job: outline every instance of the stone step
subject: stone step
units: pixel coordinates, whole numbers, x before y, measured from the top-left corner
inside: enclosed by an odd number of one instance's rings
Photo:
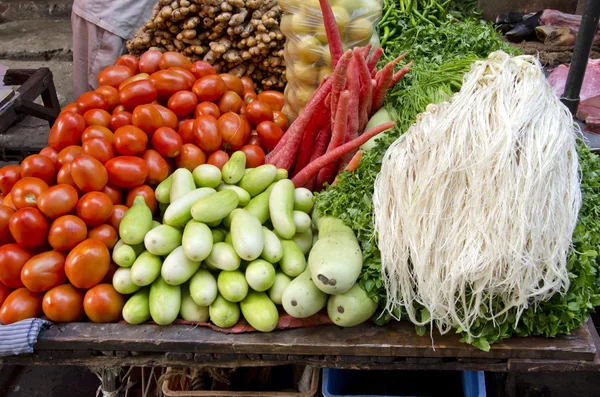
[[[70,17],[73,0],[31,0],[27,1],[17,0],[0,0],[0,22],[28,19],[45,19],[68,18]]]
[[[12,21],[0,24],[0,60],[22,60],[41,61],[50,59],[68,61],[72,61],[72,31],[70,19],[61,19],[57,20],[24,20]]]

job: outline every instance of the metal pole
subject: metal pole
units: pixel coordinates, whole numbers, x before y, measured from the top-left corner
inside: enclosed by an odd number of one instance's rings
[[[561,100],[569,109],[574,116],[576,113],[580,98],[580,93],[593,41],[597,28],[600,17],[600,0],[587,0],[587,4],[583,14],[580,28],[578,34],[568,75],[564,92]]]

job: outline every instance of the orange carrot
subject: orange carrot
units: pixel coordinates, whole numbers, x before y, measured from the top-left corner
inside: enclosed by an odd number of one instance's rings
[[[396,73],[394,74],[392,79],[391,86],[393,86],[408,73],[412,65],[412,62],[410,62],[406,65]]]
[[[368,67],[369,71],[373,73],[374,71],[376,74],[376,66],[379,60],[383,54],[383,49],[381,48],[377,48],[374,52],[371,57],[368,61]]]
[[[343,144],[347,133],[348,125],[348,115],[350,100],[350,93],[348,90],[344,90],[340,96],[339,104],[335,122],[332,129],[332,136],[327,149],[327,153]],[[316,183],[317,188],[320,188],[326,182],[331,182],[335,175],[337,167],[335,161],[323,167],[318,173]]]
[[[324,22],[325,30],[329,46],[331,56],[332,66],[336,66],[343,53],[342,44],[340,34],[331,5],[328,0],[319,0]]]
[[[358,150],[344,169],[344,171],[354,172],[358,167],[362,158],[363,152],[362,150]],[[334,181],[331,185],[332,186],[336,185],[339,181],[339,177],[336,177]]]
[[[333,78],[333,82],[331,96],[331,123],[334,124],[339,100],[339,95],[346,85],[347,79],[347,74],[349,65],[352,58],[352,51],[348,50],[344,54],[340,60],[340,61],[334,70]]]

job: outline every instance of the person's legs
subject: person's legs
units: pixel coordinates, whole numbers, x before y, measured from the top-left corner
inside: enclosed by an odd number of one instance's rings
[[[94,44],[89,41],[89,37],[88,30],[94,26],[74,13],[72,13],[71,17],[73,36],[73,92],[74,100],[89,89],[88,84],[89,58],[88,60],[89,50],[89,45]]]
[[[113,65],[116,60],[123,54],[126,48],[126,41],[119,36],[113,34],[97,26],[97,37],[98,45],[94,55],[89,57],[91,58],[90,71],[88,77],[88,83],[91,89],[96,89],[98,86],[97,76],[100,71],[109,66]]]

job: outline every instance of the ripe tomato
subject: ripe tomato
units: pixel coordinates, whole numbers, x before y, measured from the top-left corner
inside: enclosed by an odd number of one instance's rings
[[[253,102],[258,100],[258,95],[254,92],[249,92],[245,91],[243,96],[242,99],[243,99],[245,104],[247,105]]]
[[[79,198],[77,190],[73,187],[67,184],[59,184],[51,187],[40,195],[37,200],[37,205],[41,212],[49,219],[55,219],[61,216],[69,214],[74,210]]]
[[[238,113],[239,115],[244,116],[246,117],[247,115],[247,111],[246,106],[242,106],[240,109],[240,111]]]
[[[126,54],[128,55],[123,55],[116,60],[114,64],[115,65],[121,65],[126,66],[132,70],[135,75],[139,72],[139,63],[138,58],[133,55]]]
[[[284,105],[284,97],[283,93],[276,91],[269,90],[261,92],[258,96],[258,99],[262,102],[264,102],[271,106],[273,111],[281,111]]]
[[[77,204],[76,209],[77,216],[85,222],[89,226],[97,226],[107,221],[110,217],[113,205],[111,198],[107,194],[100,192],[89,192],[82,197]]]
[[[143,196],[146,203],[150,210],[154,213],[158,206],[158,203],[155,197],[154,190],[150,186],[146,185],[141,185],[130,190],[127,196],[126,203],[126,207],[133,207],[134,199],[138,196]]]
[[[250,138],[247,143],[247,145],[252,145],[261,146],[260,139],[257,134],[252,134],[250,137]]]
[[[57,171],[55,163],[49,158],[38,154],[27,156],[21,163],[21,174],[22,178],[29,177],[40,178],[48,184],[51,185],[55,183]]]
[[[226,85],[228,90],[235,92],[241,97],[244,92],[244,85],[240,78],[232,74],[227,73],[223,73],[219,75]]]
[[[50,158],[54,163],[56,163],[58,152],[56,149],[50,147],[46,147],[42,149],[39,154],[46,157]]]
[[[244,88],[244,92],[255,92],[255,86],[253,80],[246,76],[244,76],[240,79],[242,83]]]
[[[178,155],[182,145],[183,144],[181,136],[173,129],[168,127],[161,127],[155,131],[152,137],[152,145],[156,151],[165,157],[174,157]]]
[[[178,129],[178,134],[180,135],[183,144],[190,143],[194,143],[194,136],[193,131],[194,119],[189,119],[191,120],[187,120],[180,125]]]
[[[169,109],[166,107],[159,105],[155,104],[151,105],[156,108],[160,113],[163,121],[163,126],[175,129],[179,127],[179,122],[177,117],[174,112],[173,112]]]
[[[109,129],[105,127],[97,126],[91,126],[86,128],[82,135],[82,143],[90,139],[96,138],[100,138],[107,139],[112,145],[113,139],[113,132]]]
[[[286,115],[281,111],[275,111],[273,112],[274,118],[273,116],[273,121],[277,126],[281,128],[283,132],[287,131],[287,130],[289,126],[289,121]]]
[[[121,190],[120,189],[109,184],[107,184],[102,190],[102,192],[106,194],[110,197],[113,204],[113,205],[117,205],[122,203],[123,199],[123,194]]]
[[[120,156],[109,160],[105,165],[109,182],[113,185],[122,188],[130,188],[144,184],[145,181],[148,174],[148,168],[146,162],[141,158],[129,156]]]
[[[106,110],[109,108],[109,103],[106,99],[101,93],[94,91],[83,93],[76,101],[78,113],[84,115],[88,111],[93,109],[97,109]]]
[[[215,166],[219,168],[220,169],[222,169],[223,165],[229,160],[229,155],[225,152],[221,150],[218,150],[214,152],[208,157],[207,163]]]
[[[283,132],[279,126],[274,123],[270,121],[264,121],[258,125],[257,124],[256,130],[261,142],[262,146],[268,151],[272,151],[279,142],[283,136]]]
[[[120,103],[126,108],[130,109],[134,109],[136,106],[153,102],[157,97],[157,92],[152,83],[149,79],[145,80],[139,80],[128,84],[122,88],[119,92]]]
[[[125,213],[128,209],[129,208],[123,205],[114,205],[112,210],[110,219],[108,220],[107,224],[111,225],[115,230],[119,230],[120,224],[123,217]]]
[[[100,109],[91,109],[84,113],[84,118],[87,126],[96,125],[102,126],[104,127],[108,127],[110,123],[111,115],[110,113],[104,110]]]
[[[9,228],[16,242],[25,248],[34,249],[42,246],[46,241],[48,233],[48,222],[41,212],[36,208],[22,208],[14,213],[9,222]]]
[[[21,271],[26,262],[33,256],[33,253],[18,244],[6,244],[1,246],[0,247],[0,282],[10,288],[19,288],[24,286],[21,280]]]
[[[103,95],[107,101],[109,105],[107,111],[112,112],[120,103],[118,91],[115,87],[107,86],[99,86],[95,91]]]
[[[21,167],[18,165],[8,165],[0,168],[0,192],[6,195],[10,193],[13,187],[17,181],[21,179]]]
[[[22,269],[21,274],[21,279],[25,287],[31,291],[36,292],[42,292],[47,291],[57,286],[65,283],[66,277],[64,269],[65,255],[57,251],[49,251],[36,255],[28,260]]]
[[[161,182],[168,177],[169,173],[168,165],[166,161],[157,151],[153,150],[147,150],[143,156],[144,161],[146,162],[148,171],[146,179],[146,183],[150,185],[157,185]]]
[[[12,235],[9,228],[9,223],[10,219],[15,212],[15,210],[7,206],[0,204],[0,246],[14,242]]]
[[[194,122],[193,132],[196,145],[206,153],[211,153],[219,149],[222,143],[222,137],[219,128],[218,120],[212,116],[199,116]]]
[[[176,158],[176,162],[177,168],[186,168],[191,172],[198,166],[202,164],[206,163],[206,157],[205,153],[194,144],[184,144],[181,149],[180,154]]]
[[[197,61],[195,62],[194,62],[191,70],[190,70],[194,76],[198,79],[208,75],[217,75],[216,71],[213,66],[208,63],[209,62],[201,61]]]
[[[54,220],[51,225],[49,230],[48,239],[50,246],[56,250],[64,252],[68,252],[74,248],[80,243],[86,239],[87,233],[87,228],[83,220],[73,215],[65,215]]]
[[[25,288],[19,288],[12,292],[5,300],[0,309],[0,323],[6,325],[14,323],[25,319],[39,317],[42,313],[42,294],[32,292]]]
[[[191,87],[189,79],[184,75],[178,71],[172,70],[161,70],[151,75],[151,80],[157,91],[158,95],[158,99],[166,100],[178,91],[189,90]]]
[[[68,279],[75,287],[79,288],[88,289],[98,284],[103,278],[108,270],[110,262],[110,254],[104,243],[95,239],[86,239],[75,247],[68,255],[65,262],[65,271]]]
[[[107,85],[116,88],[125,80],[133,76],[134,72],[129,67],[121,65],[116,65],[107,67],[98,74],[98,82],[100,86]]]
[[[180,67],[169,67],[168,70],[177,72],[187,80],[189,87],[193,86],[196,80],[195,76],[188,70],[185,69]]]
[[[100,284],[87,291],[84,298],[84,309],[86,314],[91,321],[97,323],[111,323],[119,321],[125,301],[124,297],[116,291],[111,284]]]
[[[9,296],[12,291],[13,290],[9,288],[4,285],[5,284],[0,283],[0,308],[4,302],[8,296]]]
[[[109,265],[109,269],[107,273],[101,282],[101,284],[112,284],[112,282],[114,275],[119,268],[119,266],[112,261]]]
[[[192,63],[185,56],[180,53],[174,52],[167,52],[163,53],[159,61],[159,67],[163,70],[167,69],[171,67],[180,67],[184,69],[191,70],[192,68]]]
[[[126,125],[128,125],[132,124],[132,114],[129,112],[125,111],[121,111],[112,115],[111,120],[109,126],[112,131],[116,131],[117,129]]]
[[[61,167],[58,173],[57,178],[57,183],[60,184],[64,184],[69,185],[77,189],[78,189],[71,175],[70,170],[70,164],[64,165],[66,166]]]
[[[83,154],[83,150],[81,146],[77,145],[72,145],[63,149],[58,153],[57,160],[57,166],[60,167],[69,164],[77,157]]]
[[[132,125],[128,125],[117,129],[114,134],[114,145],[115,149],[120,155],[133,156],[145,152],[148,141],[148,135],[141,129]]]
[[[240,150],[245,153],[246,157],[246,168],[255,168],[264,164],[265,164],[265,154],[262,148],[258,146],[252,145],[244,145]]]
[[[47,145],[59,151],[70,145],[78,145],[81,141],[81,136],[86,127],[85,119],[80,114],[73,112],[65,112],[60,114],[50,131]]]
[[[74,112],[78,113],[77,106],[77,104],[75,103],[71,103],[67,105],[61,110],[61,113],[66,112]]]
[[[17,209],[28,207],[37,207],[37,200],[40,195],[48,189],[48,184],[39,178],[29,177],[21,179],[14,185],[10,195],[14,206]]]
[[[198,103],[197,98],[195,94],[189,91],[179,91],[169,98],[167,107],[178,117],[184,117],[189,115],[193,112],[196,107]]]
[[[96,191],[100,191],[106,184],[108,180],[107,172],[103,165],[96,159],[88,155],[83,154],[74,159],[70,166],[71,175],[78,188],[85,192]]]
[[[144,80],[149,81],[150,77],[150,75],[145,73],[139,73],[125,80],[119,85],[118,90],[120,92],[128,85],[135,82]],[[122,104],[125,106],[127,105]]]
[[[218,104],[221,115],[222,114],[229,112],[239,113],[243,105],[243,101],[241,97],[237,93],[233,91],[227,91],[219,100]]]
[[[147,105],[141,105],[135,108],[134,112],[133,110],[132,121],[133,125],[141,129],[147,134],[151,136],[155,130],[163,126],[164,124],[162,116],[159,110],[149,104]]]
[[[12,201],[12,199],[11,192],[4,197],[2,201],[2,205],[4,205],[16,211],[17,209],[14,205]]]
[[[192,90],[197,97],[199,102],[207,101],[214,102],[220,98],[227,91],[227,87],[224,81],[217,75],[208,75],[197,80],[193,85]]]
[[[224,149],[233,151],[237,150],[243,146],[247,140],[251,131],[247,131],[247,128],[241,116],[231,112],[222,115],[218,120],[218,125],[222,138],[222,145]]]
[[[162,52],[155,50],[148,50],[140,56],[139,64],[139,68],[140,72],[145,73],[151,74],[160,70],[159,63],[162,56]]]
[[[120,112],[127,111],[127,109],[122,105],[120,104],[112,111],[112,115],[114,115]]]
[[[107,224],[103,224],[96,227],[92,229],[88,232],[87,239],[95,239],[100,241],[110,250],[112,250],[118,239],[118,234],[116,230],[111,226]]]
[[[94,138],[84,142],[82,145],[83,153],[93,157],[103,164],[115,156],[115,152],[112,144],[107,139],[101,138]]]
[[[247,105],[246,109],[248,118],[251,123],[255,126],[259,125],[262,121],[273,121],[274,117],[274,113],[270,106],[266,103],[256,100]]]
[[[220,117],[221,113],[218,106],[214,103],[205,101],[197,105],[197,106],[194,112],[194,118],[201,116],[212,116],[217,119]]]
[[[43,298],[42,308],[45,316],[49,318],[52,322],[59,323],[76,322],[83,319],[85,313],[83,307],[84,292],[74,287],[70,284],[64,284],[53,288],[46,293]]]

